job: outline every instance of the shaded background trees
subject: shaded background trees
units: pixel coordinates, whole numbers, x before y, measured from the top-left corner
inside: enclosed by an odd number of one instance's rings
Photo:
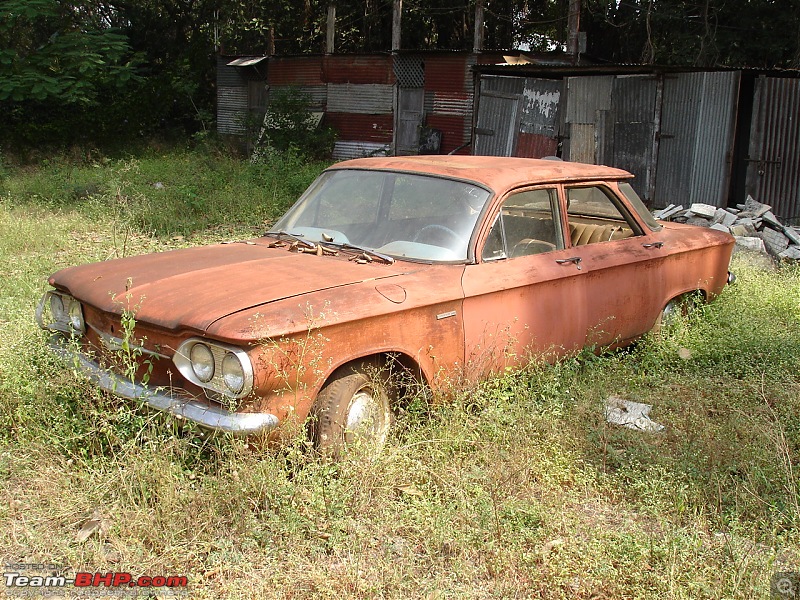
[[[213,120],[215,54],[323,53],[328,2],[309,0],[1,0],[0,9],[0,134],[7,144],[97,142],[173,132],[183,135],[211,127]],[[587,32],[587,53],[595,59],[608,62],[796,68],[800,66],[800,0],[582,0],[581,30]],[[485,48],[547,50],[563,47],[567,39],[568,0],[484,0]],[[472,47],[476,0],[404,0],[402,48],[467,50]],[[336,0],[336,52],[378,52],[390,49],[393,0]]]

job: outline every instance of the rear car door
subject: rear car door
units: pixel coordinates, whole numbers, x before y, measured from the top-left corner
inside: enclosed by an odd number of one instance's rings
[[[467,373],[473,376],[497,370],[509,365],[526,363],[532,356],[556,357],[575,352],[584,345],[587,326],[586,295],[583,280],[585,273],[580,264],[572,260],[573,254],[564,230],[558,186],[517,189],[505,196],[490,214],[476,248],[476,264],[466,266],[463,277],[464,302],[463,309]]]
[[[624,343],[648,331],[652,326],[662,307],[664,294],[663,264],[667,251],[659,234],[650,230],[635,217],[632,210],[618,193],[615,183],[595,183],[582,185],[564,186],[566,228],[569,232],[568,243],[573,255],[580,258],[585,276],[583,289],[585,293],[586,346],[604,346]]]

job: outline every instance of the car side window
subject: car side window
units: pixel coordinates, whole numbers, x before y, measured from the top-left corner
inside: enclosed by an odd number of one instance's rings
[[[569,233],[572,246],[577,246],[618,240],[642,234],[636,222],[620,208],[619,201],[614,199],[613,193],[603,186],[566,187],[567,209],[567,218],[569,226]]]
[[[554,187],[521,191],[511,195],[504,201],[500,210],[496,216],[483,248],[482,259],[488,261],[543,253],[563,247],[559,226],[558,195]]]

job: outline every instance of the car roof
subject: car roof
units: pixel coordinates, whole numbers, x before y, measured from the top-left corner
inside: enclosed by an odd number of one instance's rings
[[[371,169],[413,172],[473,181],[496,191],[532,184],[585,181],[630,179],[634,176],[626,171],[606,166],[569,162],[558,160],[487,156],[459,155],[425,155],[419,156],[377,157],[348,160],[332,165],[330,169]]]

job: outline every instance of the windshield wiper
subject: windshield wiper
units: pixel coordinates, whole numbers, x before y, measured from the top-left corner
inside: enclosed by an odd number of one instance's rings
[[[367,262],[371,262],[375,258],[381,260],[387,264],[393,264],[396,260],[389,255],[383,254],[374,250],[355,245],[348,243],[343,243],[339,244],[330,244],[344,250],[350,250],[362,253],[362,254],[354,256],[352,260],[356,260],[362,256]]]
[[[274,236],[281,240],[287,238],[292,240],[296,243],[300,244],[310,249],[317,249],[317,244],[308,240],[303,239],[302,234],[293,234],[286,231],[281,230],[276,232],[272,231],[267,231],[263,236]]]

